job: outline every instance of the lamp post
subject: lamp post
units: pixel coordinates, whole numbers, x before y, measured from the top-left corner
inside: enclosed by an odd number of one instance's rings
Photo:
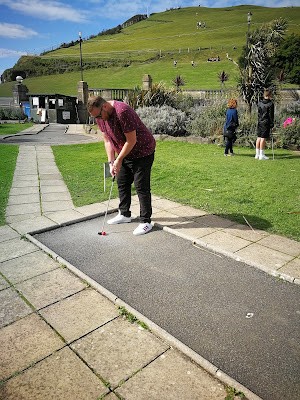
[[[248,45],[249,31],[251,20],[252,14],[250,10],[247,16],[248,28],[247,32],[246,45],[245,55],[244,64],[244,71],[246,68],[247,61]]]
[[[79,32],[79,38],[80,54],[80,60],[81,76],[81,81],[83,81],[83,70],[82,59],[82,55],[81,42],[82,44],[81,32]]]

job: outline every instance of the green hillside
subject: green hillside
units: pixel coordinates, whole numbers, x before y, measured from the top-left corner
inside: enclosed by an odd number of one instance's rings
[[[255,29],[261,23],[270,21],[275,18],[284,17],[288,20],[288,34],[295,33],[300,35],[300,7],[278,8],[269,8],[249,5],[226,8],[211,8],[193,7],[167,11],[152,15],[146,20],[142,21],[123,29],[119,34],[101,36],[82,42],[82,50],[84,69],[83,76],[90,88],[132,88],[137,85],[141,85],[143,74],[150,74],[154,82],[164,80],[169,87],[171,81],[178,73],[182,75],[186,82],[185,89],[207,89],[220,88],[220,83],[215,75],[224,69],[231,76],[226,85],[227,89],[236,85],[236,67],[226,59],[226,52],[235,60],[241,55],[246,42],[247,22],[247,14],[251,9],[252,15],[250,30]],[[80,70],[74,72],[31,78],[27,78],[24,82],[28,87],[30,92],[56,92],[64,94],[76,94],[76,85],[80,79]],[[78,60],[77,69],[79,68],[79,44],[68,48],[55,50],[44,55],[42,59],[46,61],[55,59],[58,63]],[[12,83],[0,84],[0,96],[10,96]],[[206,22],[206,28],[196,29],[197,21]],[[207,62],[208,57],[218,57],[222,60],[219,62]],[[174,68],[174,59],[178,60],[177,69]],[[192,69],[191,60],[195,61],[196,67]]]

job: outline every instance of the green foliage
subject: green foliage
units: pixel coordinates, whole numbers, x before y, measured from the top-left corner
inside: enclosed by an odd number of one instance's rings
[[[124,306],[119,306],[118,308],[121,316],[122,316],[126,319],[131,323],[137,323],[143,328],[147,330],[149,330],[148,326],[143,322],[141,321],[135,316],[132,313],[128,312]]]
[[[187,131],[189,135],[194,136],[208,137],[214,140],[216,136],[222,135],[225,118],[227,107],[227,100],[217,100],[210,102],[208,102],[201,106],[195,106],[189,110],[190,114],[190,121],[187,125]]]
[[[5,217],[5,211],[7,204],[8,199],[10,190],[15,168],[17,156],[20,147],[12,145],[0,145],[0,161],[1,159],[0,166],[0,226],[6,224]]]
[[[164,105],[163,106],[145,107],[138,108],[136,111],[139,116],[145,124],[150,130],[154,134],[160,134],[172,136],[187,136],[186,125],[188,121],[188,116],[184,111],[178,110],[170,106]]]
[[[237,397],[240,397],[241,399],[245,399],[245,396],[243,392],[239,391],[232,387],[228,386],[225,388],[228,394],[225,399],[226,400],[234,400],[236,396]]]
[[[116,34],[99,36],[97,40],[84,40],[82,44],[83,66],[85,73],[93,68],[93,73],[83,75],[90,87],[101,87],[104,81],[106,87],[114,87],[132,88],[139,83],[142,76],[146,73],[150,73],[155,81],[164,80],[169,83],[173,77],[174,71],[173,63],[175,55],[178,62],[177,68],[179,73],[185,76],[188,88],[212,88],[217,87],[215,74],[224,68],[232,77],[235,69],[226,60],[227,51],[232,56],[240,52],[245,43],[246,22],[245,17],[249,11],[249,5],[226,8],[211,8],[201,7],[201,15],[207,26],[206,30],[195,31],[197,18],[194,12],[199,11],[199,7],[191,7],[154,14],[147,19],[122,29],[116,41]],[[41,62],[48,63],[44,70],[40,64],[32,70],[31,57],[27,57],[28,67],[23,64],[27,77],[42,76],[49,73],[54,74],[66,74],[70,71],[74,71],[74,79],[72,83],[63,94],[76,94],[76,82],[80,79],[80,69],[79,46],[78,41],[73,41],[70,48],[64,47],[47,53],[48,59],[44,58]],[[272,20],[284,14],[289,21],[289,32],[299,33],[300,19],[298,7],[275,8],[252,6],[253,22],[259,24]],[[61,94],[70,76],[56,83],[58,75],[49,85],[45,92],[52,93],[53,87],[57,85]],[[37,88],[29,87],[31,92],[43,92],[41,88],[45,86],[40,79],[35,84]],[[218,63],[207,63],[207,58],[219,56],[222,60]],[[191,59],[195,61],[197,68],[191,68]],[[232,78],[229,84],[235,84]],[[132,65],[132,71],[127,67]],[[201,46],[199,51],[199,42]]]
[[[22,110],[13,108],[0,108],[0,120],[25,120],[28,118],[27,116]]]
[[[272,59],[272,66],[278,70],[283,70],[286,77],[285,79],[292,83],[300,85],[300,35],[294,34],[294,33],[290,35],[283,41]]]
[[[287,28],[287,22],[284,18],[279,18],[268,23],[264,23],[249,35],[249,44],[246,56],[246,68],[242,69],[239,64],[231,59],[239,69],[239,78],[238,87],[248,106],[247,112],[251,114],[252,106],[255,102],[257,104],[263,93],[266,88],[272,89],[273,93],[276,94],[277,86],[275,79],[275,72],[273,68],[271,68],[271,60],[282,41]]]
[[[0,125],[0,135],[8,135],[18,133],[34,125],[33,123],[3,123],[1,124]]]
[[[151,88],[147,90],[141,90],[138,86],[133,90],[129,91],[128,96],[124,100],[125,103],[129,104],[132,108],[136,109],[139,107],[151,107],[159,106],[168,105],[172,107],[174,105],[176,97],[176,93],[174,89],[167,89],[167,88],[164,82],[159,82],[153,84]]]

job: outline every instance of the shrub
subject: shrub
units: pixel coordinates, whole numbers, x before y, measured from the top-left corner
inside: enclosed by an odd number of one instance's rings
[[[227,107],[227,100],[216,100],[211,102],[207,102],[202,106],[194,106],[189,110],[190,114],[190,121],[187,126],[187,130],[188,134],[192,136],[209,137],[213,140],[215,140],[217,136],[221,136],[223,132],[223,129]]]
[[[125,97],[124,102],[128,104],[133,108],[136,109],[139,107],[144,107],[159,106],[168,105],[172,107],[174,106],[176,97],[176,93],[175,89],[167,89],[165,84],[163,82],[159,82],[152,85],[152,87],[148,90],[143,90],[138,87],[130,91],[128,95]]]
[[[22,120],[27,119],[27,115],[21,110],[20,109],[8,108],[2,109],[4,108],[0,108],[0,119],[3,120]]]
[[[172,136],[186,136],[187,132],[186,129],[186,125],[188,121],[188,117],[186,113],[166,105],[161,107],[157,106],[151,107],[142,107],[137,109],[136,111],[139,116],[145,124],[150,130],[154,134],[164,134]]]

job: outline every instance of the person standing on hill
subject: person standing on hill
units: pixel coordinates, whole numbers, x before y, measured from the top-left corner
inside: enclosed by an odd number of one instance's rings
[[[264,153],[265,144],[268,137],[269,139],[271,129],[274,127],[274,105],[271,99],[272,97],[272,92],[269,88],[264,91],[264,96],[263,100],[259,103],[258,108],[258,116],[257,135],[258,137],[256,143],[256,153],[255,158],[261,160],[265,160],[269,159]]]
[[[152,211],[151,199],[150,178],[156,144],[153,135],[140,119],[136,112],[127,104],[119,101],[111,100],[106,101],[101,96],[94,96],[89,98],[87,106],[88,112],[95,118],[99,128],[103,135],[105,148],[110,166],[110,172],[112,176],[116,176],[117,180],[120,201],[119,206],[119,212],[117,216],[109,220],[107,224],[118,224],[131,222],[131,214],[130,210],[131,200],[131,186],[133,182],[140,202],[140,223],[137,228],[133,231],[133,235],[142,235],[148,232],[152,229],[151,219]]]

